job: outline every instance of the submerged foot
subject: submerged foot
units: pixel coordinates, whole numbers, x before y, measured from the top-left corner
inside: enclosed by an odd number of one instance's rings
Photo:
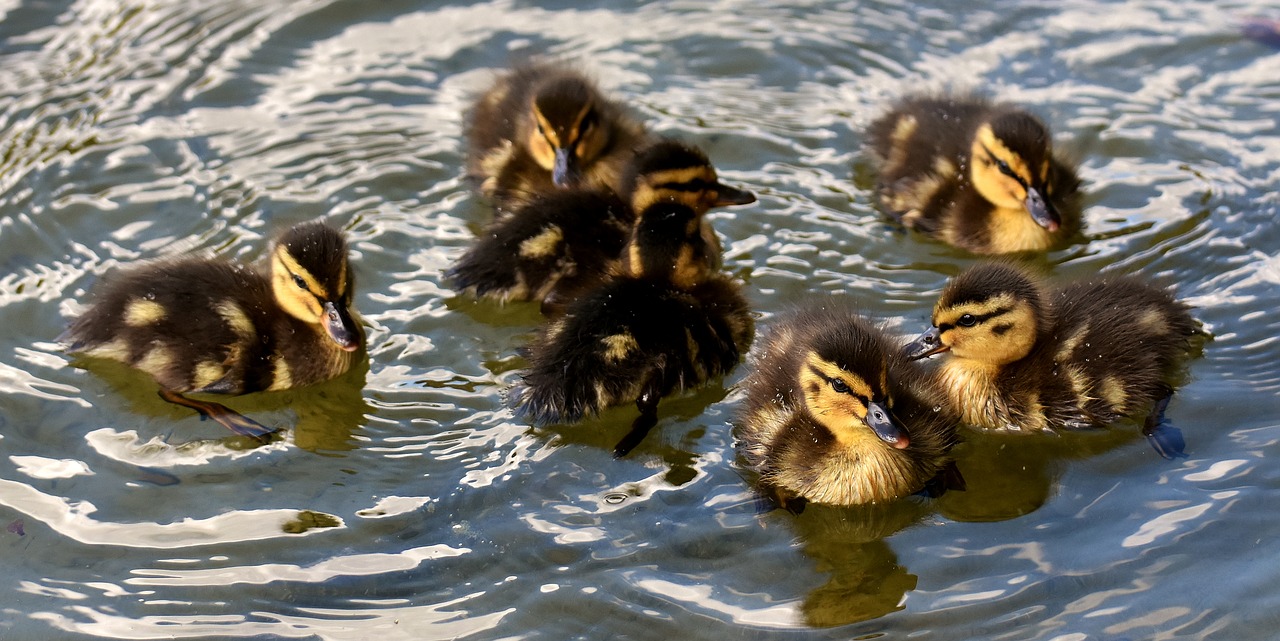
[[[235,433],[252,438],[263,444],[270,443],[270,435],[277,430],[269,428],[219,403],[192,399],[168,390],[161,390],[158,395],[166,401],[192,409],[199,413],[204,418],[211,419]]]

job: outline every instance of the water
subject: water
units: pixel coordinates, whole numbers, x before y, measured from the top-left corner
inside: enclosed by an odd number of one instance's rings
[[[1269,562],[1280,521],[1271,499],[1280,486],[1276,292],[1280,277],[1280,93],[1276,50],[1237,35],[1242,17],[1277,14],[1266,2],[1101,1],[944,3],[612,3],[590,10],[500,2],[463,6],[401,2],[8,2],[0,3],[0,452],[1,638],[764,639],[1251,639],[1272,637],[1280,618],[1280,565]],[[656,130],[703,145],[727,179],[757,191],[757,205],[714,213],[729,270],[743,279],[763,322],[790,303],[813,295],[856,298],[868,314],[914,332],[923,326],[940,287],[972,258],[893,227],[871,206],[859,133],[893,96],[920,87],[976,89],[1026,104],[1051,123],[1089,181],[1088,242],[1044,259],[1064,279],[1106,270],[1139,272],[1176,286],[1215,335],[1168,410],[1188,441],[1188,459],[1160,460],[1129,422],[1104,431],[1037,437],[972,435],[956,452],[970,490],[876,509],[758,514],[736,462],[728,423],[742,370],[699,392],[663,402],[659,427],[624,461],[609,456],[634,414],[625,408],[577,426],[533,430],[514,421],[502,401],[540,316],[530,306],[477,303],[453,295],[441,275],[489,215],[461,180],[460,112],[496,69],[534,52],[577,58]],[[53,342],[100,275],[136,260],[200,251],[254,261],[278,229],[320,216],[349,231],[358,275],[357,306],[369,323],[369,368],[307,390],[235,399],[229,404],[287,432],[286,441],[256,449],[156,397],[149,379],[122,368],[76,369]]]

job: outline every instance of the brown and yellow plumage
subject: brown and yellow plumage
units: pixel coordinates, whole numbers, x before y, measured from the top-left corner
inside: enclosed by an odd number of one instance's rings
[[[604,97],[594,83],[583,74],[563,64],[544,62],[519,65],[498,79],[474,104],[468,116],[466,174],[475,182],[479,191],[493,201],[499,217],[557,188],[584,186],[622,193],[624,186],[620,183],[626,163],[646,138],[644,127],[626,113],[622,106]]]
[[[238,394],[298,387],[333,378],[347,371],[363,349],[364,335],[351,310],[354,284],[343,235],[321,222],[296,226],[281,235],[272,253],[269,276],[240,265],[209,259],[167,259],[128,269],[109,277],[96,293],[94,304],[71,324],[64,337],[70,352],[119,361],[152,375],[166,393]]]
[[[614,450],[619,457],[636,445],[656,422],[658,400],[673,391],[692,388],[730,371],[751,340],[753,323],[747,303],[736,283],[712,269],[714,249],[703,238],[700,212],[685,204],[661,200],[642,209],[614,275],[572,300],[529,346],[529,364],[511,397],[518,414],[537,424],[573,422],[609,407],[635,402],[641,411],[630,433]]]
[[[449,271],[450,280],[465,291],[497,299],[542,301],[554,295],[561,300],[605,278],[609,267],[620,258],[636,218],[636,213],[659,201],[682,202],[697,213],[705,241],[711,249],[705,253],[714,268],[719,257],[719,241],[702,214],[714,207],[754,202],[754,194],[721,183],[707,156],[699,148],[672,140],[659,140],[646,147],[627,164],[622,199],[601,188],[570,188],[544,194],[514,211],[512,215],[493,222]]]
[[[950,352],[939,369],[945,391],[965,422],[980,428],[1031,431],[1106,425],[1126,416],[1150,416],[1145,428],[1149,436],[1169,395],[1178,364],[1189,351],[1191,338],[1201,331],[1187,308],[1168,292],[1134,276],[1110,276],[1075,282],[1049,290],[1023,269],[1008,263],[979,264],[949,282],[933,311],[933,327],[908,346],[908,355],[916,359],[940,352]],[[1162,444],[1155,443],[1162,454],[1169,455]]]
[[[1072,164],[1054,153],[1050,131],[1038,118],[1015,106],[974,97],[946,96],[915,96],[904,99],[868,127],[868,143],[878,158],[877,194],[881,207],[910,227],[952,245],[980,254],[1041,251],[1062,245],[1076,235],[1080,226],[1079,180]]]
[[[746,397],[735,422],[739,447],[749,467],[758,472],[761,488],[786,503],[793,498],[835,505],[853,505],[889,501],[919,492],[936,480],[960,484],[946,454],[955,442],[957,420],[952,413],[938,410],[942,400],[933,376],[900,356],[896,347],[875,327],[848,308],[830,304],[799,309],[778,318],[749,358],[750,372],[742,384]]]

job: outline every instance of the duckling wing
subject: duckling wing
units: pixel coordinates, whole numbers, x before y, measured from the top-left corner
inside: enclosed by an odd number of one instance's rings
[[[1190,336],[1196,332],[1196,323],[1185,305],[1177,301],[1166,291],[1135,278],[1114,278],[1071,284],[1055,292],[1053,301],[1058,318],[1052,358],[1057,364],[1057,381],[1063,401],[1060,411],[1062,422],[1069,423],[1075,414],[1084,423],[1104,425],[1127,415],[1151,410],[1155,403],[1170,393],[1172,379],[1179,363],[1188,351]]]
[[[555,289],[575,290],[584,283],[603,278],[608,265],[617,258],[625,242],[630,218],[630,210],[614,195],[601,191],[575,190],[548,194],[517,210],[513,215],[493,223],[455,264],[447,275],[460,288],[482,296],[504,300],[543,300]]]
[[[255,380],[246,380],[245,372],[255,362],[263,359],[270,342],[268,311],[273,308],[268,282],[258,274],[240,266],[194,259],[190,261],[164,261],[129,270],[104,283],[91,309],[74,321],[68,332],[72,351],[119,361],[151,374],[166,389],[179,392],[202,391],[234,394],[257,389]]]
[[[618,278],[605,284],[573,302],[563,316],[554,321],[531,347],[530,365],[512,398],[519,414],[536,423],[572,422],[608,407],[637,401],[642,393],[665,395],[677,388],[698,384],[708,376],[723,373],[722,339],[697,302],[689,293],[663,284]]]

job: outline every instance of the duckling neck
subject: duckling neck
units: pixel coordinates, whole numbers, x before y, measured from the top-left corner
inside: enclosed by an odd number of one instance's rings
[[[281,337],[270,358],[274,375],[269,390],[281,390],[313,384],[339,376],[348,371],[364,351],[364,338],[362,328],[360,339],[361,348],[350,352],[341,349],[325,332],[321,327],[291,317],[286,320],[288,326],[278,333]],[[357,318],[356,328],[362,327]]]
[[[998,384],[1001,366],[968,359],[950,357],[941,368],[940,379],[949,396],[954,402],[963,422],[976,427],[1005,430],[1019,428],[1009,409],[1009,405]]]
[[[855,456],[847,450],[835,453],[818,468],[811,490],[805,494],[817,502],[839,504],[861,504],[888,501],[907,496],[919,490],[927,480],[908,455],[885,446],[876,446],[859,450]]]
[[[1054,236],[1034,221],[1023,208],[1005,208],[995,207],[990,214],[988,227],[989,245],[998,253],[1008,253],[1026,251],[1040,251],[1050,248],[1054,241]]]

